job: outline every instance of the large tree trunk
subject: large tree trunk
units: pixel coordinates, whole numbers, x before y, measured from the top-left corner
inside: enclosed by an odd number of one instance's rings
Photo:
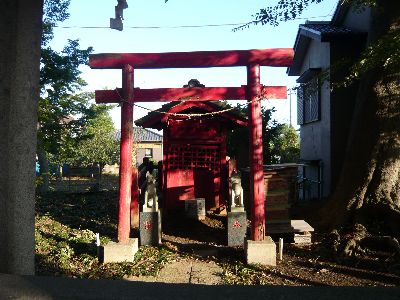
[[[393,235],[398,235],[400,231],[400,73],[389,72],[382,67],[367,73],[360,81],[359,90],[356,101],[356,105],[343,168],[336,190],[323,211],[323,223],[331,228],[360,223],[364,225],[368,230],[377,229],[386,231]],[[374,42],[388,32],[399,26],[400,6],[400,1],[378,1],[384,8],[375,12],[372,25],[373,31],[369,36],[369,43]]]
[[[0,273],[24,275],[34,275],[34,264],[35,242],[34,238],[35,204],[35,171],[36,131],[39,89],[40,42],[42,23],[43,0],[0,0],[0,7],[0,167]],[[5,285],[1,284],[1,295]]]

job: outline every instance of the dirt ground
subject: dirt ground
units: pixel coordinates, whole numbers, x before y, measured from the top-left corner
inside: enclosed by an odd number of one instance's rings
[[[175,283],[188,283],[195,284],[216,285],[223,284],[222,276],[223,272],[222,267],[218,265],[213,261],[207,261],[186,258],[173,262],[165,266],[156,277],[150,276],[129,277],[128,280],[135,281],[152,282]]]
[[[162,242],[164,247],[177,254],[174,260],[166,264],[156,277],[131,277],[126,279],[131,280],[176,283],[186,283],[215,285],[222,284],[258,284],[281,285],[318,285],[341,286],[400,286],[400,262],[395,263],[387,253],[376,253],[371,256],[351,258],[335,257],[323,247],[321,241],[322,237],[309,212],[316,211],[313,203],[307,207],[292,211],[293,219],[303,219],[310,223],[316,230],[313,236],[313,243],[308,245],[294,245],[285,240],[282,261],[277,260],[277,267],[269,267],[249,266],[244,263],[244,252],[243,247],[226,247],[226,217],[209,214],[204,221],[190,220],[178,216],[170,215],[163,218],[163,235]],[[109,183],[111,192],[98,193],[91,197],[86,194],[76,193],[75,189],[79,188],[83,191],[88,191],[93,183],[88,180],[77,184],[71,180],[62,182],[63,192],[67,192],[67,200],[61,200],[54,206],[45,206],[37,211],[43,213],[51,212],[56,218],[66,224],[72,224],[76,221],[84,228],[88,228],[103,235],[115,236],[116,224],[116,210],[118,199],[115,190],[116,183],[114,178]],[[273,240],[277,241],[280,236],[275,236]],[[60,190],[57,185],[54,190]],[[131,233],[137,236],[137,232]]]
[[[245,266],[244,261],[244,252],[242,247],[228,247],[224,245],[226,237],[224,222],[224,217],[210,215],[204,221],[184,220],[180,218],[172,217],[164,221],[163,244],[180,255],[177,261],[167,264],[157,277],[134,277],[129,280],[151,281],[156,282],[206,284],[214,285],[224,283],[223,278],[234,284],[252,284],[256,283],[275,285],[301,285],[354,286],[400,286],[400,274],[395,266],[386,265],[385,260],[371,257],[348,259],[333,257],[322,248],[318,241],[319,237],[315,236],[315,243],[306,245],[297,245],[289,243],[284,243],[284,252],[282,261],[277,260],[277,267],[269,267]]]

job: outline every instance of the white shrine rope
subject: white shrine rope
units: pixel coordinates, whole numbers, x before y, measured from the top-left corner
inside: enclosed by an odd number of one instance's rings
[[[178,116],[182,116],[190,118],[192,117],[211,116],[220,114],[236,109],[235,107],[231,107],[220,111],[214,112],[201,113],[189,114],[176,113],[164,112],[156,110],[153,110],[137,104],[133,103],[133,106],[134,106],[153,112],[167,115]],[[269,100],[268,98],[256,97],[256,99],[246,102],[248,104],[254,102],[258,102],[265,100]],[[118,89],[116,87],[115,90],[117,92],[119,99],[120,97],[120,102],[118,103],[127,103],[131,105],[132,105],[132,103],[125,101],[119,93]],[[182,102],[189,101],[192,99],[196,99],[193,97],[191,98],[186,98],[183,100],[178,100]],[[207,101],[209,100],[205,100],[203,101]]]

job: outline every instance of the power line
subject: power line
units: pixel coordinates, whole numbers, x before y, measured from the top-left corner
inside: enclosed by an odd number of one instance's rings
[[[247,22],[243,23],[236,23],[214,24],[191,25],[160,26],[124,26],[125,29],[182,29],[199,28],[216,27],[241,26],[245,25],[249,25],[253,22]],[[110,27],[106,26],[61,26],[57,25],[53,27],[64,29],[110,29]],[[321,18],[329,17],[333,15],[331,12],[330,14],[322,16],[306,17],[300,18],[300,17],[292,19],[290,20],[303,20]]]

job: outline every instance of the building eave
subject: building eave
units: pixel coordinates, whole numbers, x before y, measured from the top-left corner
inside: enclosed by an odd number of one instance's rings
[[[296,39],[294,49],[294,56],[292,66],[287,68],[287,74],[290,76],[298,76],[300,75],[302,63],[311,42],[311,40],[321,40],[321,33],[317,31],[306,28],[300,24]]]

